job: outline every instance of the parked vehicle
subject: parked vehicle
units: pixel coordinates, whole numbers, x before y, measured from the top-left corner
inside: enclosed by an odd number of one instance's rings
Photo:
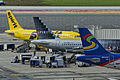
[[[5,5],[7,4],[3,1],[0,1],[0,5]]]
[[[76,65],[78,65],[78,67],[90,67],[91,65],[92,64],[84,63],[86,62],[76,61]]]

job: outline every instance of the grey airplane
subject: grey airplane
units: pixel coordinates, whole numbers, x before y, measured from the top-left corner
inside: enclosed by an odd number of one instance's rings
[[[31,43],[44,47],[51,49],[55,51],[58,51],[67,52],[65,51],[70,52],[81,52],[82,50],[82,43],[80,39],[61,39],[56,37],[54,33],[52,33],[52,31],[43,23],[44,22],[40,20],[39,17],[33,17],[36,29],[38,35],[38,39],[36,40],[32,40]]]
[[[32,40],[31,42],[37,45],[52,49],[52,50],[66,52],[81,52],[82,50],[82,44],[80,39],[63,39],[57,38],[55,39],[46,39]]]

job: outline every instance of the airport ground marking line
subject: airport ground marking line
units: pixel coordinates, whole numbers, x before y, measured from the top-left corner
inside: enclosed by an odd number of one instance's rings
[[[120,12],[12,12],[15,14],[120,14]],[[0,14],[6,14],[6,12],[0,12]]]

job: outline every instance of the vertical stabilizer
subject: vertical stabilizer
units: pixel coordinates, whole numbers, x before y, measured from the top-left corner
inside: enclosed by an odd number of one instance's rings
[[[88,32],[90,31],[86,28],[79,28],[79,32],[81,37],[82,42],[84,51],[86,55],[100,55],[110,53],[106,51],[102,46],[95,38],[91,33],[92,32]]]
[[[52,32],[46,25],[39,17],[33,17],[34,22],[38,36],[38,39],[55,39],[55,34],[53,33]]]
[[[9,26],[10,30],[15,30],[20,29],[18,30],[23,30],[23,29],[19,24],[14,16],[10,10],[7,10],[7,15]]]

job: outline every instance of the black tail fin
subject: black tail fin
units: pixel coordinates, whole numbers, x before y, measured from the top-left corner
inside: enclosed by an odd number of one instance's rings
[[[34,21],[34,22],[38,36],[38,39],[55,39],[55,36],[51,31],[44,23],[41,19],[38,18],[40,17],[33,17]]]

